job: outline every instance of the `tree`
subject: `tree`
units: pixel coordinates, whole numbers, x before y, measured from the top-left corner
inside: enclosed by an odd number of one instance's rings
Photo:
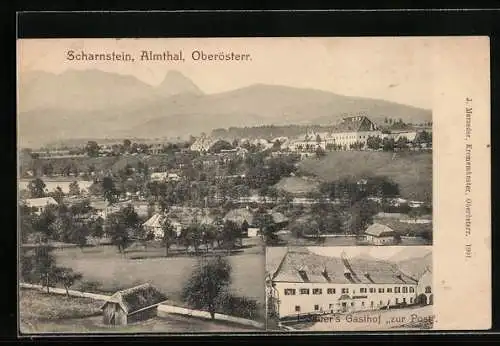
[[[382,139],[378,136],[368,136],[366,144],[368,148],[373,150],[377,150],[381,147],[382,143]]]
[[[230,220],[226,220],[222,229],[222,236],[223,246],[227,249],[228,253],[235,247],[235,244],[238,239],[241,240],[241,230],[239,226],[234,222]]]
[[[387,137],[383,139],[382,143],[382,147],[383,151],[393,151],[395,146],[395,142],[393,138],[387,138]]]
[[[126,248],[135,240],[141,237],[140,224],[140,220],[132,205],[129,205],[116,212],[109,215],[106,220],[106,228],[107,232],[110,237],[113,244],[116,245],[120,253],[124,253]]]
[[[45,195],[45,191],[46,185],[43,181],[42,179],[38,178],[33,180],[28,184],[28,189],[30,192],[31,198],[40,198],[44,196]]]
[[[109,206],[117,201],[117,195],[118,195],[113,179],[110,177],[104,177],[102,183],[103,192],[103,196],[106,201],[108,201]]]
[[[367,227],[373,223],[373,216],[378,212],[378,208],[377,203],[366,199],[363,199],[352,206],[350,213],[352,217],[351,227],[351,232],[358,234],[364,232]]]
[[[400,150],[404,150],[408,148],[408,144],[409,142],[407,138],[408,137],[402,136],[398,138],[398,139],[395,143],[395,147],[399,149]]]
[[[51,193],[50,192],[50,196],[54,198],[59,204],[62,203],[63,199],[65,195],[60,186],[57,186],[55,190]]]
[[[326,156],[326,152],[325,151],[321,146],[317,146],[316,150],[315,151],[317,157],[320,158]]]
[[[162,232],[163,230],[162,242],[165,247],[165,257],[168,257],[168,251],[171,245],[175,239],[176,239],[177,235],[172,224],[170,223],[169,219],[165,219],[162,224]]]
[[[79,185],[77,181],[73,181],[69,186],[69,195],[78,195],[80,194],[80,190]]]
[[[89,157],[97,157],[99,154],[100,147],[96,141],[88,141],[88,142],[85,147],[85,151]]]
[[[81,273],[74,272],[73,269],[64,267],[58,267],[54,269],[53,274],[55,278],[55,281],[61,283],[65,289],[66,291],[67,296],[69,297],[69,288],[74,285],[76,281],[81,280],[83,276],[82,275]]]
[[[123,148],[125,152],[129,152],[131,145],[131,141],[129,139],[125,139],[123,142]]]
[[[34,263],[33,268],[35,272],[39,277],[42,283],[42,286],[46,286],[47,290],[48,294],[50,285],[54,283],[54,272],[56,269],[56,263],[55,259],[51,253],[52,251],[52,247],[45,245],[40,245],[35,248]]]
[[[231,267],[228,261],[224,258],[219,256],[214,259],[206,261],[200,261],[189,279],[184,285],[181,296],[186,303],[196,309],[208,309],[212,319],[215,319],[215,312],[223,297],[231,281]]]

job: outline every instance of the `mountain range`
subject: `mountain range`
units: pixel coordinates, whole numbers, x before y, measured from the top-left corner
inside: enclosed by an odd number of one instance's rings
[[[432,111],[381,100],[340,95],[325,91],[277,85],[256,84],[225,92],[206,95],[193,81],[176,71],[169,71],[160,85],[153,86],[133,77],[93,69],[89,70],[68,70],[60,74],[37,71],[27,72],[21,75],[18,82],[18,134],[21,147],[39,146],[55,140],[86,138],[125,138],[129,137],[158,138],[186,137],[219,128],[268,125],[311,124],[333,124],[343,116],[364,113],[376,122],[381,122],[386,117],[416,123],[432,121]]]

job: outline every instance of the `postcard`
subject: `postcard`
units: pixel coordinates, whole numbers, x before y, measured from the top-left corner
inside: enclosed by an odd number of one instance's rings
[[[366,37],[87,39],[19,39],[17,43],[18,109],[18,249],[19,335],[171,334],[272,333],[475,330],[491,328],[490,89],[489,37],[464,36],[460,37]]]

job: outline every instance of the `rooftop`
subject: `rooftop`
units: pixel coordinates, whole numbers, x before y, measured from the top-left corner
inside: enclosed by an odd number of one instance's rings
[[[381,224],[375,223],[371,225],[365,230],[365,234],[366,234],[378,237],[390,236],[394,236],[396,233],[395,231],[387,226]]]
[[[166,301],[167,297],[147,282],[146,284],[137,286],[117,292],[110,297],[102,307],[109,303],[116,303],[120,305],[127,314],[129,314],[147,307],[159,304]]]
[[[272,273],[273,277],[273,281],[290,282],[305,282],[326,283],[330,282],[340,284],[358,283],[399,284],[415,284],[416,281],[402,272],[395,264],[385,261],[369,258],[356,257],[352,259],[337,257],[322,256],[306,251],[297,251],[288,251],[284,256],[276,271]]]

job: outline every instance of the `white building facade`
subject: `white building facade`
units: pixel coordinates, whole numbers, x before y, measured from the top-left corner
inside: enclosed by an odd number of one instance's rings
[[[359,258],[349,259],[344,256],[340,257],[321,256],[313,253],[300,251],[288,251],[283,258],[276,271],[270,275],[271,286],[268,286],[268,306],[280,319],[302,315],[337,313],[343,313],[400,307],[422,303],[418,299],[420,281],[403,273],[392,263]],[[424,292],[427,286],[432,286],[432,276],[427,276],[431,279],[425,283]],[[424,303],[432,302],[429,297]]]

